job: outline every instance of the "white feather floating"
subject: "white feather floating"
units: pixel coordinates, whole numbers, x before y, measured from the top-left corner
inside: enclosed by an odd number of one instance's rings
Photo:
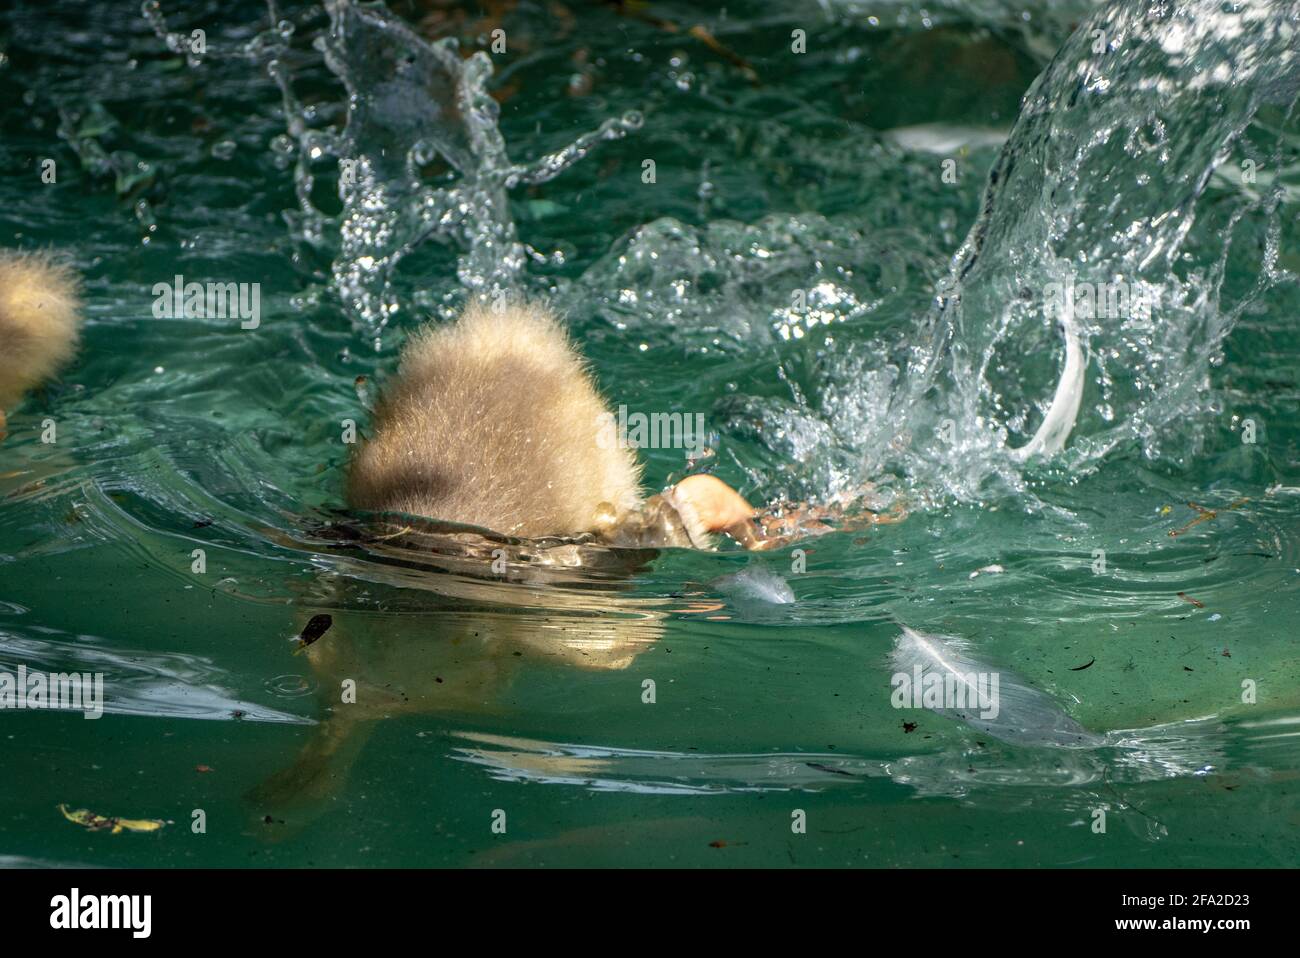
[[[1093,748],[1106,744],[1106,737],[1091,732],[1064,712],[1056,701],[1012,672],[991,669],[972,655],[967,642],[952,636],[926,635],[903,625],[892,654],[895,704],[923,708],[963,722],[995,738],[1015,745],[1081,748]]]

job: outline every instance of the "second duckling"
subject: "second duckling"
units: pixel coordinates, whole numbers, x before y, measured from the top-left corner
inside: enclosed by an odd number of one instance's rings
[[[0,251],[0,439],[5,433],[6,411],[16,405],[26,392],[49,378],[68,362],[77,346],[81,321],[81,307],[78,281],[70,268],[45,254]]]

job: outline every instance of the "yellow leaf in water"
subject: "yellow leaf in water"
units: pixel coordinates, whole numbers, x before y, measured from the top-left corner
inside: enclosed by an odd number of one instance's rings
[[[136,832],[152,832],[161,829],[166,823],[160,820],[132,819],[102,816],[85,809],[69,811],[66,805],[60,804],[58,808],[67,820],[83,826],[93,831],[110,830],[110,834],[118,834],[125,830]]]

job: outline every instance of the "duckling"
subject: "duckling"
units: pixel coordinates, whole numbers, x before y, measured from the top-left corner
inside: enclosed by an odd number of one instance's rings
[[[82,316],[78,281],[71,269],[46,254],[0,252],[0,439],[5,434],[6,410],[16,405],[25,392],[52,376],[70,359],[77,345]]]
[[[749,549],[767,549],[790,540],[795,532],[830,531],[822,522],[770,534],[754,522],[757,511],[737,492],[717,477],[695,474],[647,500],[640,491],[641,467],[632,449],[601,434],[612,418],[578,350],[552,314],[539,304],[516,303],[499,310],[476,302],[452,325],[427,329],[411,338],[373,416],[374,437],[360,446],[350,465],[346,500],[354,509],[400,512],[470,525],[521,538],[589,536],[614,548],[713,547],[715,534],[726,534]]]
[[[347,498],[351,507],[376,511],[396,511],[467,524],[518,537],[576,536],[595,531],[604,512],[634,510],[639,504],[640,469],[630,448],[600,448],[597,423],[605,408],[584,365],[557,321],[539,306],[514,305],[500,311],[476,303],[453,325],[427,328],[407,342],[396,376],[389,383],[374,413],[374,438],[361,446],[350,467]]]

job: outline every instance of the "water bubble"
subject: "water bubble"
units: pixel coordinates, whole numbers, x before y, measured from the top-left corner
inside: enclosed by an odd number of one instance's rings
[[[285,674],[269,679],[264,683],[264,687],[273,694],[285,698],[295,698],[310,694],[317,688],[317,683],[301,675]]]
[[[146,199],[140,198],[134,205],[134,212],[138,221],[150,231],[156,230],[156,221],[150,204]]]
[[[438,157],[438,153],[435,147],[426,140],[420,140],[412,147],[411,151],[412,162],[419,166],[425,166],[435,162]]]

